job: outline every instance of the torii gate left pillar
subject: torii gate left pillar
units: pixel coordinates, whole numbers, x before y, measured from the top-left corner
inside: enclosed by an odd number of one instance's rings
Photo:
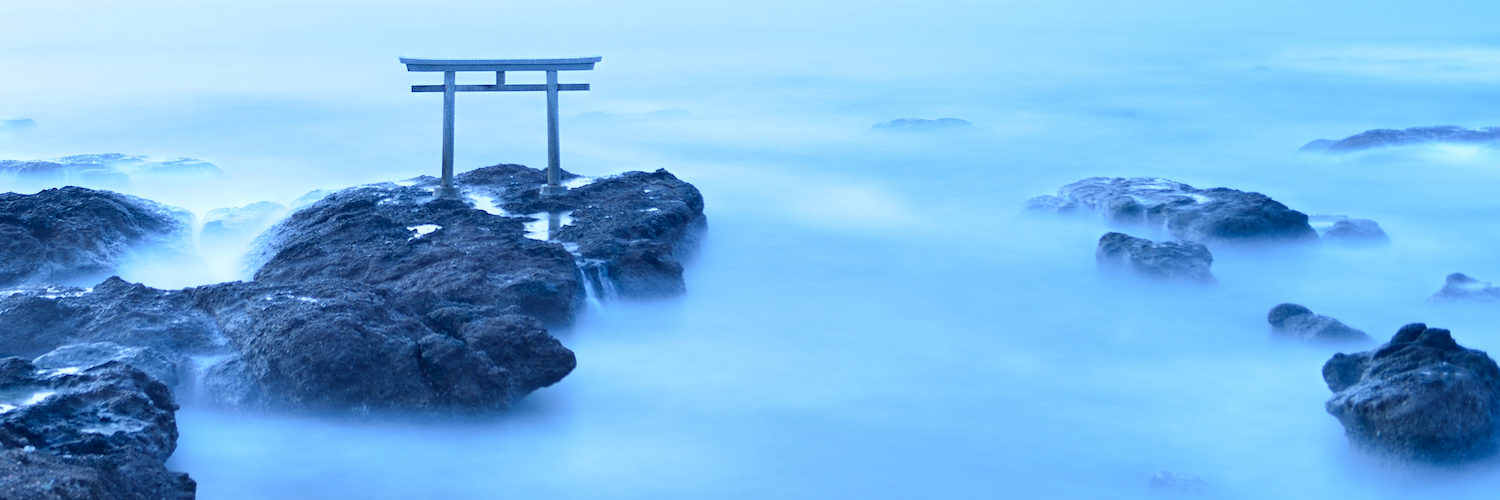
[[[556,194],[564,192],[568,189],[560,184],[560,167],[558,111],[558,91],[585,91],[590,89],[588,84],[558,84],[558,71],[591,70],[602,57],[551,59],[457,60],[399,58],[410,72],[444,72],[444,85],[413,85],[412,92],[444,92],[442,176],[438,194],[444,196],[457,194],[453,182],[453,163],[455,98],[457,92],[524,91],[547,91],[548,151],[547,183],[541,188],[543,194]],[[456,85],[456,73],[462,71],[496,72],[496,85]],[[528,84],[505,84],[506,71],[545,71],[546,83],[542,85]]]

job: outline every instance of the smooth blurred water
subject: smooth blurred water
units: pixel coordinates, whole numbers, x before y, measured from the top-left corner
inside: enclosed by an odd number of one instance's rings
[[[473,4],[453,1],[378,7],[359,2],[188,2],[0,4],[0,118],[32,118],[35,129],[0,131],[0,158],[40,158],[98,151],[195,157],[217,163],[231,175],[218,183],[132,185],[124,190],[197,211],[264,200],[286,202],[310,190],[436,173],[439,109],[435,96],[406,92],[432,75],[404,73],[395,56],[451,57],[605,56],[596,71],[563,76],[595,88],[563,95],[563,166],[588,176],[665,167],[704,191],[711,229],[687,272],[688,294],[674,300],[606,303],[557,336],[578,353],[579,369],[507,415],[464,422],[222,414],[194,407],[179,412],[182,439],[170,466],[196,477],[202,498],[930,498],[934,497],[1085,498],[1146,496],[1150,475],[1162,470],[1198,475],[1220,498],[1489,498],[1500,477],[1489,463],[1454,471],[1392,466],[1349,450],[1338,423],[1324,412],[1320,367],[1333,350],[1273,340],[1263,316],[1277,302],[1299,302],[1383,339],[1414,320],[1449,328],[1464,346],[1496,350],[1498,308],[1426,304],[1450,271],[1500,281],[1493,221],[1500,212],[1500,152],[1444,145],[1332,157],[1293,154],[1307,140],[1419,125],[1495,126],[1500,50],[1491,22],[1500,7],[1478,2],[1261,2],[1236,4],[1061,2],[806,2]],[[1216,287],[1174,287],[1100,275],[1092,258],[1100,223],[1020,215],[1025,199],[1093,175],[1161,176],[1203,187],[1225,186],[1263,192],[1302,212],[1374,218],[1392,235],[1390,247],[1215,252]],[[542,96],[464,94],[458,106],[458,164],[544,163]],[[895,118],[950,116],[974,121],[973,131],[887,134],[869,126]],[[225,277],[208,271],[144,265],[125,270],[128,279],[175,287]]]

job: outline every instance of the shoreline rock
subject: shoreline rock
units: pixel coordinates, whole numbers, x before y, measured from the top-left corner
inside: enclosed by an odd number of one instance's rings
[[[73,284],[94,283],[114,273],[121,260],[135,250],[154,245],[184,245],[190,241],[192,214],[147,200],[111,192],[74,187],[44,190],[32,195],[0,192],[0,287],[34,284]]]

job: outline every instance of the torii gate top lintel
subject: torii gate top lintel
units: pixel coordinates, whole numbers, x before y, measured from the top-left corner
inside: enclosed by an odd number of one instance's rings
[[[558,91],[590,91],[590,84],[559,84],[556,76],[559,71],[592,70],[602,57],[547,59],[421,59],[401,57],[400,62],[406,65],[408,72],[444,72],[444,83],[440,85],[413,85],[412,92],[443,92],[444,98],[442,176],[440,194],[451,195],[457,192],[452,184],[453,170],[454,95],[458,92],[494,92],[543,91],[547,93],[548,149],[547,185],[542,188],[543,194],[555,194],[567,190],[560,183],[558,124]],[[541,85],[505,84],[505,73],[512,71],[542,71],[546,73],[546,83]],[[456,73],[466,71],[496,72],[495,85],[457,85]]]

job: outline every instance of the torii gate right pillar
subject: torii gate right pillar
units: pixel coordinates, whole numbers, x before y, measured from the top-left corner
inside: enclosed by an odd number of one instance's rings
[[[542,194],[547,195],[560,194],[566,191],[566,187],[561,185],[559,124],[558,111],[558,75],[556,70],[546,71],[547,113],[547,135],[548,156],[547,183],[542,189]]]

